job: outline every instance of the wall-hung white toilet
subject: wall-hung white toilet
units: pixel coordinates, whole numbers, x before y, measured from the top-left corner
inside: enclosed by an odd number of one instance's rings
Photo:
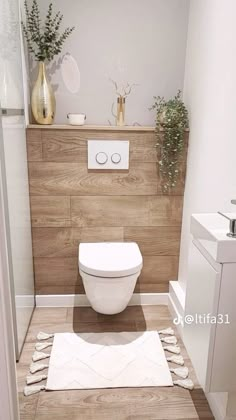
[[[128,304],[132,296],[135,286],[143,265],[143,261],[141,253],[136,243],[122,242],[104,242],[102,243],[81,243],[79,246],[79,270],[84,286],[87,297],[93,309],[99,313],[108,314],[115,314],[123,311]]]

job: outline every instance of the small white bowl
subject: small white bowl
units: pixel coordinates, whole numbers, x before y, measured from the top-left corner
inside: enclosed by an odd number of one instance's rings
[[[83,125],[85,124],[86,116],[85,114],[75,114],[69,113],[67,116],[67,117],[69,120],[69,124],[72,125]]]

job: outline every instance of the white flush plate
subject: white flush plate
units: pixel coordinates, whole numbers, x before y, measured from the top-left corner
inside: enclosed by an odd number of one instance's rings
[[[116,140],[88,140],[88,169],[94,169],[101,170],[105,169],[118,170],[122,170],[129,169],[129,141],[123,140],[122,141]]]

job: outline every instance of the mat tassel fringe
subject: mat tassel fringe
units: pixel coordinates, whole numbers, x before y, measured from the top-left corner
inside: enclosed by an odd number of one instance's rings
[[[50,357],[50,354],[42,352],[35,351],[32,357],[33,362],[39,361]]]
[[[53,345],[53,343],[52,342],[48,342],[42,343],[38,342],[40,343],[36,343],[35,348],[37,351],[40,351],[45,349]]]
[[[171,372],[180,377],[184,379],[186,379],[188,377],[189,373],[189,371],[187,367],[182,367],[180,368],[170,368],[170,372]]]
[[[41,364],[35,363],[31,363],[30,368],[30,373],[33,374],[37,372],[41,371],[49,367],[49,365],[47,364]]]
[[[169,328],[158,331],[159,334],[168,335],[173,335],[175,334],[173,329],[170,327]]]
[[[175,345],[171,346],[172,345],[163,347],[164,350],[175,354],[180,354],[180,347]]]
[[[166,336],[168,337],[164,337],[160,339],[162,343],[163,342],[167,344],[172,344],[176,345],[177,343],[177,338],[174,336]]]
[[[184,364],[184,360],[182,356],[180,355],[172,355],[171,357],[167,357],[167,361],[172,363],[176,363],[175,364],[183,366]]]

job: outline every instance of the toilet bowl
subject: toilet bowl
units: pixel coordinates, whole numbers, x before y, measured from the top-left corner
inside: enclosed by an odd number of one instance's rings
[[[137,244],[132,242],[118,243],[104,242],[102,243],[80,243],[79,248],[79,270],[84,286],[87,297],[93,309],[98,312],[104,314],[115,314],[123,311],[128,304],[132,296],[135,286],[143,265],[142,255]]]

